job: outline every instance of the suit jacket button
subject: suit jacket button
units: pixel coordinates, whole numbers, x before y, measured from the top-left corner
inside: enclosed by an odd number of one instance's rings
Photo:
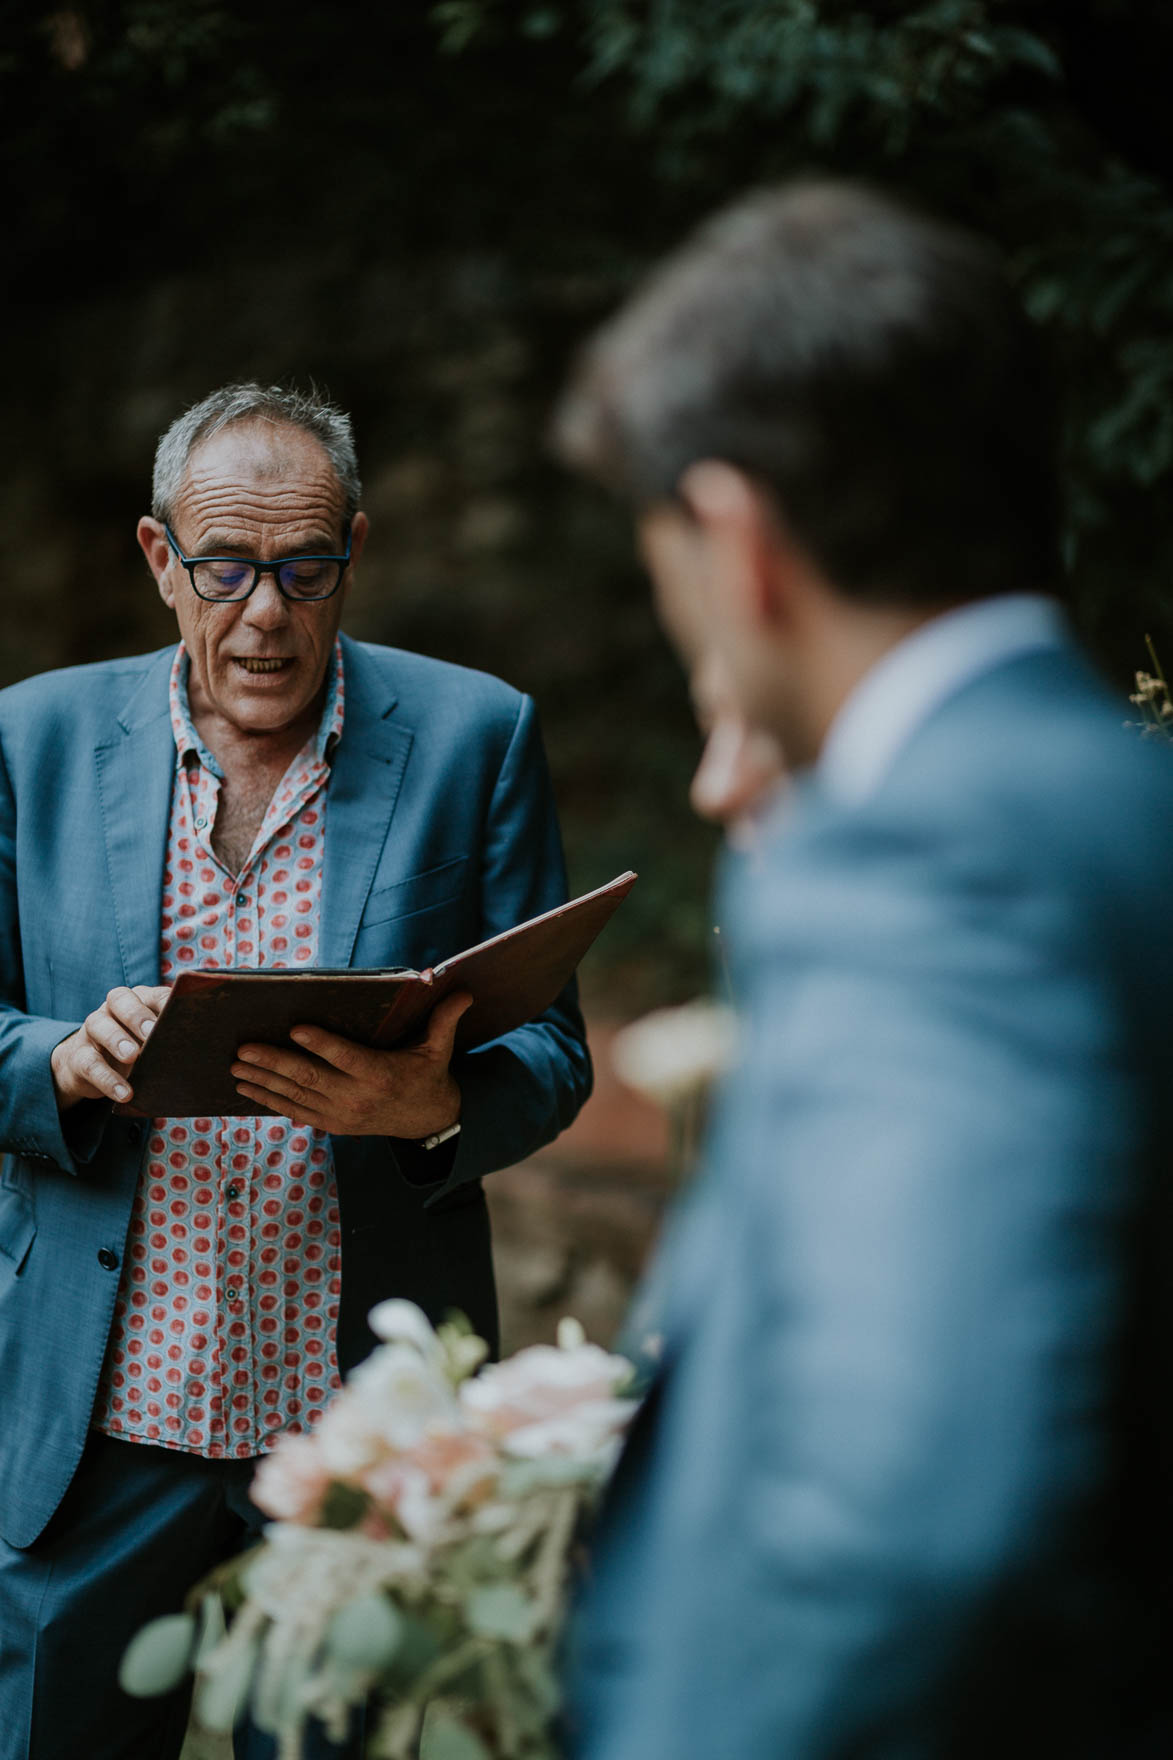
[[[115,1270],[119,1265],[119,1256],[111,1249],[104,1247],[97,1252],[98,1263],[106,1270]]]

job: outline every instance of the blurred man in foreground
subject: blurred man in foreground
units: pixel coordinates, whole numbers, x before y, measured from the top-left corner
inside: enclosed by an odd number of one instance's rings
[[[1057,498],[1050,405],[1035,342],[986,246],[862,189],[814,182],[751,198],[709,224],[604,330],[586,353],[558,420],[563,453],[633,502],[663,622],[690,669],[717,655],[746,723],[778,740],[795,775],[757,863],[732,863],[721,910],[744,1016],[743,1061],[723,1094],[704,1175],[664,1246],[664,1364],[615,1478],[575,1647],[576,1752],[585,1760],[896,1760],[1053,1754],[1119,1759],[1170,1752],[1171,1358],[1169,1201],[1161,1151],[1173,1089],[1173,923],[1166,891],[1173,855],[1173,775],[1166,756],[1121,731],[1123,711],[1086,669],[1057,606]]]

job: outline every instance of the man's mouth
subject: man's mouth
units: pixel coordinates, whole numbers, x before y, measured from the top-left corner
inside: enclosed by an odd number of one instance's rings
[[[258,658],[237,656],[234,661],[250,674],[273,673],[292,665],[292,660],[285,658]]]

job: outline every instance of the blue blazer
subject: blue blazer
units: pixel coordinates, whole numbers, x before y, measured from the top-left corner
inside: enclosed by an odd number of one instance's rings
[[[58,1118],[48,1054],[118,984],[159,983],[159,918],[175,753],[167,703],[172,650],[42,675],[0,692],[0,1416],[0,1531],[15,1546],[31,1544],[56,1508],[77,1466],[91,1414],[146,1137],[144,1125],[94,1102]],[[331,966],[427,965],[561,902],[567,894],[558,830],[532,701],[488,675],[343,638],[347,710],[329,784],[319,963]],[[456,1305],[491,1339],[497,1323],[482,1175],[530,1154],[568,1125],[590,1090],[590,1065],[573,987],[539,1020],[456,1060],[464,1122],[450,1174],[439,1185],[411,1183],[386,1139],[334,1138],[343,1245],[339,1355],[347,1368],[372,1346],[364,1316],[380,1297],[409,1296],[435,1317]]]
[[[575,1753],[588,1760],[963,1760],[1052,1755],[1113,1760],[1173,1753],[1173,1340],[1170,1118],[1173,1083],[1173,753],[1142,744],[1071,651],[1007,661],[937,709],[866,804],[846,810],[805,784],[763,863],[729,875],[720,911],[744,1018],[743,1059],[722,1098],[703,1174],[668,1237],[658,1269],[665,1362],[612,1485],[574,1646]]]

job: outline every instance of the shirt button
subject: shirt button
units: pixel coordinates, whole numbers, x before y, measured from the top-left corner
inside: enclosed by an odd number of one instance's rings
[[[117,1268],[119,1263],[118,1254],[109,1248],[104,1247],[98,1251],[97,1256],[98,1262],[102,1268],[111,1271]]]
[[[195,819],[195,828],[201,831],[206,829],[208,821],[205,816],[200,816]]]
[[[241,1189],[240,1185],[233,1183],[228,1186],[226,1190],[226,1195],[229,1200],[234,1200],[240,1197],[241,1193]]]
[[[238,1300],[240,1292],[235,1286],[230,1286],[225,1291],[226,1297],[229,1302],[234,1302]]]

